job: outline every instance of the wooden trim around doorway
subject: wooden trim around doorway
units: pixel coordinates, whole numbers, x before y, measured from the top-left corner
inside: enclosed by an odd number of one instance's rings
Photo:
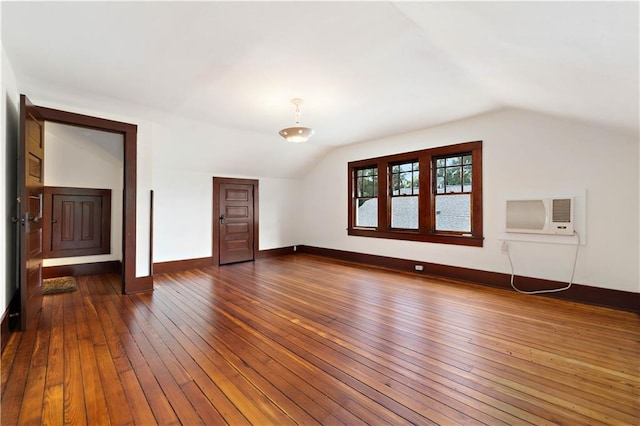
[[[95,117],[63,111],[45,107],[36,106],[44,121],[48,121],[122,134],[124,139],[124,179],[123,214],[123,253],[122,292],[126,294],[132,292],[148,291],[153,289],[153,281],[148,277],[136,277],[136,216],[137,184],[137,125]]]

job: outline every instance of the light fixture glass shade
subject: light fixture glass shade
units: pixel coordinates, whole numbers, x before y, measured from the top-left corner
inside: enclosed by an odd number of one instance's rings
[[[295,107],[295,126],[283,129],[279,131],[279,134],[289,142],[298,143],[305,142],[314,134],[314,130],[310,128],[300,126],[300,117],[301,115],[299,106],[303,103],[303,100],[299,98],[295,98],[290,101]]]
[[[310,128],[304,127],[289,127],[291,128],[286,128],[279,131],[279,134],[289,142],[298,143],[305,142],[314,134],[314,130]]]

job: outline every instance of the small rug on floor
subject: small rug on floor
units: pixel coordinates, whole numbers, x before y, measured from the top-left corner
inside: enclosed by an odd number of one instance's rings
[[[76,279],[71,276],[67,276],[63,277],[59,277],[55,278],[44,279],[42,285],[42,290],[43,294],[52,294],[64,292],[69,292],[77,290],[77,286]]]

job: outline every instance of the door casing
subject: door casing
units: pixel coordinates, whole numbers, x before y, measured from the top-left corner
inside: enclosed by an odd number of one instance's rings
[[[136,277],[136,214],[137,180],[137,125],[63,111],[45,107],[36,106],[43,120],[81,127],[122,134],[124,142],[123,156],[124,176],[123,215],[123,245],[122,292],[126,294],[152,290],[153,284],[151,277]]]

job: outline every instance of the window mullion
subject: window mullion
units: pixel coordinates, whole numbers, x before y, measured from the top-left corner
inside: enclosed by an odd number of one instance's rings
[[[348,188],[350,196],[348,207],[348,227],[349,229],[353,228],[356,224],[355,214],[357,201],[356,198],[356,191],[357,187],[356,178],[356,168],[349,166],[349,177]]]
[[[421,156],[419,159],[420,178],[419,187],[419,232],[422,234],[427,234],[431,232],[431,224],[432,218],[431,206],[433,172],[431,169],[431,160],[430,156]]]
[[[386,163],[378,162],[377,166],[378,168],[378,201],[379,205],[378,214],[378,229],[386,231],[390,230],[389,196],[390,192],[390,181],[388,167],[390,166]]]
[[[482,158],[481,151],[477,150],[472,150],[472,209],[472,231],[474,236],[483,235],[482,204],[483,195],[482,192]]]

